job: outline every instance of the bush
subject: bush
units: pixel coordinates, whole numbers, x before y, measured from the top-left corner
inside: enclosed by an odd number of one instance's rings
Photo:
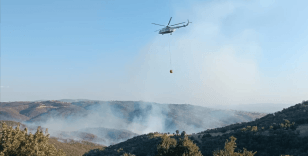
[[[5,122],[3,122],[2,125],[0,148],[0,156],[21,156],[25,155],[38,156],[65,156],[66,154],[61,150],[57,151],[55,147],[52,145],[48,144],[49,136],[47,133],[47,128],[45,134],[47,134],[46,137],[43,133],[39,126],[37,130],[37,131],[34,135],[30,133],[28,135],[28,131],[26,127],[22,132],[19,128],[19,124],[14,130],[10,125],[9,129]]]

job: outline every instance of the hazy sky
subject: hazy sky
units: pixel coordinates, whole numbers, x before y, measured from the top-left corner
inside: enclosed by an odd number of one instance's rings
[[[54,0],[50,1],[34,0],[27,1],[21,0],[1,0],[1,101],[25,101],[49,99],[135,100],[139,100],[163,103],[185,103],[204,106],[262,103],[288,103],[295,104],[308,99],[308,1],[270,0],[218,0],[204,1],[188,0],[184,1],[146,0],[93,0],[89,1],[81,0]],[[171,35],[160,35],[155,31],[162,27],[150,24],[155,23],[166,25],[169,19],[172,15],[171,24],[186,22],[188,18],[192,22],[188,27],[179,29]],[[173,69],[174,73],[170,74],[169,69]]]

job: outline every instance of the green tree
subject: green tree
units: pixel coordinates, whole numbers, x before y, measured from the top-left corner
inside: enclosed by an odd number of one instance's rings
[[[180,137],[178,144],[176,140],[166,135],[165,135],[163,136],[162,137],[162,143],[157,146],[158,152],[159,153],[155,156],[202,156],[201,152],[199,151],[199,147],[195,144],[186,136],[182,139]]]
[[[258,130],[257,126],[253,126],[251,129],[251,131],[257,132],[256,131]]]
[[[292,125],[289,120],[285,119],[285,121],[284,119],[285,123],[281,123],[280,126],[282,128],[286,129],[293,128],[294,129],[295,122],[292,122]]]
[[[195,144],[186,136],[182,139],[180,139],[176,147],[175,146],[174,155],[172,156],[202,156],[201,152],[199,151],[199,147]]]
[[[234,152],[234,151],[237,146],[236,145],[236,141],[235,143],[236,138],[232,136],[230,137],[230,141],[227,140],[225,143],[225,145],[224,150],[217,150],[213,152],[213,156],[253,156],[258,152],[252,153],[251,151],[247,151],[244,147],[244,151],[241,153]]]
[[[179,130],[176,130],[176,135],[179,135]]]
[[[175,139],[168,137],[170,136],[164,135],[162,137],[161,145],[160,143],[157,147],[158,153],[156,156],[171,156],[175,147],[176,147],[177,141]]]
[[[245,131],[250,131],[257,132],[258,129],[257,126],[252,126],[254,127],[248,126],[246,128],[242,128],[241,130],[242,132]]]
[[[116,151],[119,153],[124,150],[122,149],[124,148],[120,148]]]
[[[30,133],[28,135],[28,131],[26,127],[22,132],[19,128],[19,124],[14,130],[11,126],[9,127],[7,126],[5,122],[3,122],[2,125],[1,137],[0,146],[0,156],[21,156],[25,155],[38,156],[65,156],[66,154],[61,150],[57,151],[55,147],[53,145],[49,144],[48,143],[49,138],[49,134],[47,134],[47,130],[46,128],[45,136],[39,126],[37,130],[37,131],[34,135]]]
[[[182,131],[181,135],[183,138],[186,134],[186,132],[184,131]]]

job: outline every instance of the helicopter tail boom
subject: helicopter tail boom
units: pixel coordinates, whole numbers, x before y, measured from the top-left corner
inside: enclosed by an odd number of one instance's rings
[[[183,27],[185,27],[189,25],[189,23],[192,23],[188,21],[190,20],[188,20],[187,24],[185,25],[175,27],[171,27],[171,28],[176,29]]]

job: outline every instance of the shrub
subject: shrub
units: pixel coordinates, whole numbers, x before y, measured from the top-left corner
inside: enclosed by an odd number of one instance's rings
[[[30,133],[28,135],[28,131],[26,127],[22,132],[19,128],[19,124],[14,130],[11,126],[9,127],[7,126],[5,122],[3,122],[2,125],[0,148],[0,156],[8,156],[6,155],[15,156],[29,155],[34,156],[65,156],[66,154],[61,150],[57,151],[55,147],[53,145],[49,144],[48,143],[49,138],[49,134],[47,134],[47,130],[46,128],[45,136],[39,126],[37,130],[37,131],[34,135]]]

